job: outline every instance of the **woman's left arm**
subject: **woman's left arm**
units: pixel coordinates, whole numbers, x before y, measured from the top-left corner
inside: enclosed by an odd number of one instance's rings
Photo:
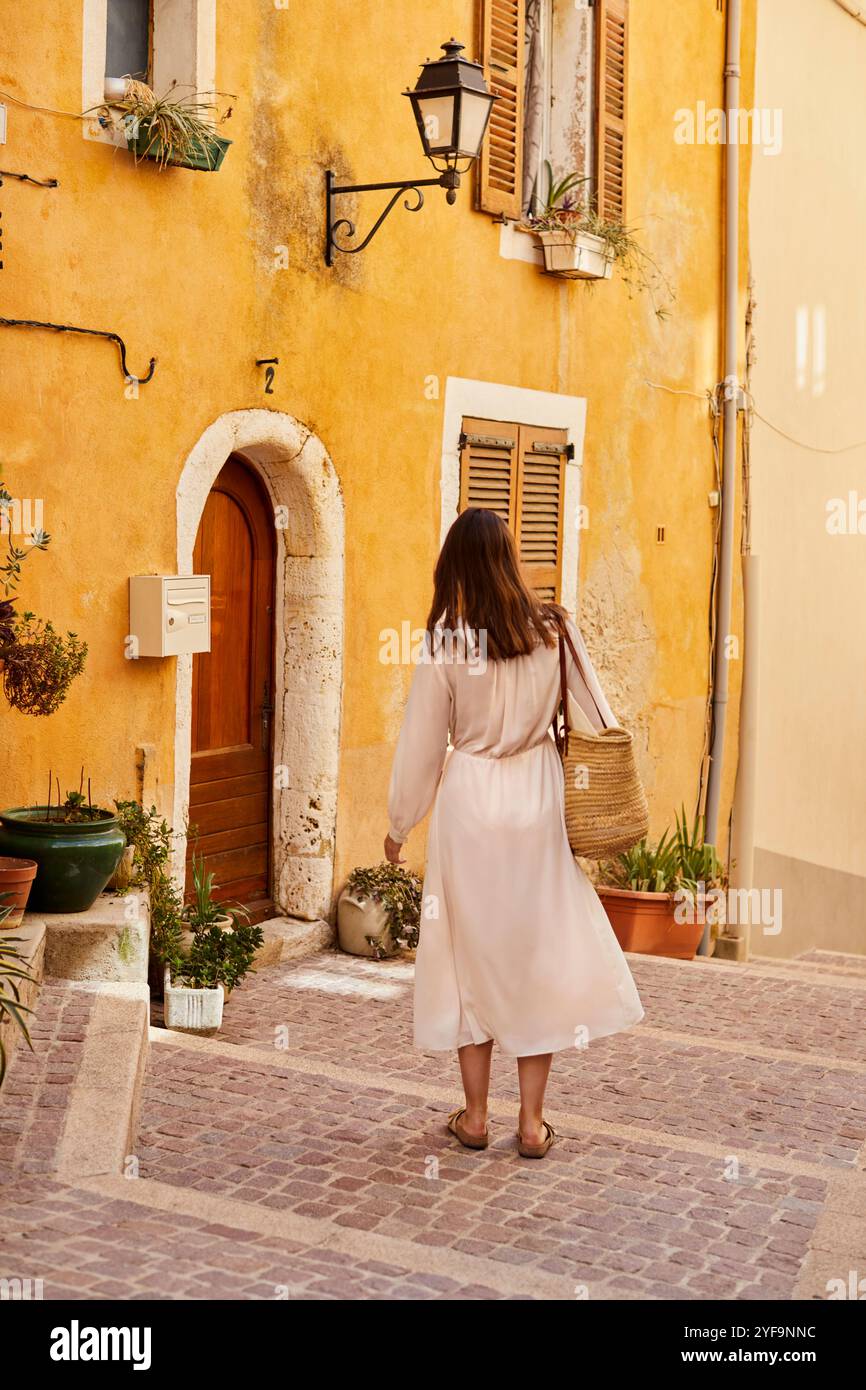
[[[399,849],[411,831],[426,815],[434,799],[446,754],[451,711],[451,693],[443,662],[428,659],[420,662],[414,673],[392,768],[388,802],[389,828],[385,854],[391,862],[399,862]]]

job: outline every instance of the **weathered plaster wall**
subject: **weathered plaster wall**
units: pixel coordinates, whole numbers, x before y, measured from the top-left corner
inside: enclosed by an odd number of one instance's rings
[[[80,632],[91,645],[87,670],[56,717],[37,722],[0,710],[4,804],[37,798],[51,768],[72,786],[84,761],[102,799],[135,791],[137,748],[151,746],[146,775],[167,813],[173,813],[176,664],[124,660],[128,574],[174,570],[177,556],[176,494],[184,462],[209,426],[226,413],[267,408],[290,416],[316,435],[333,464],[345,511],[345,641],[336,832],[336,876],[380,856],[390,759],[411,671],[379,662],[380,630],[424,621],[439,533],[443,390],[449,375],[566,394],[587,399],[582,495],[591,523],[581,535],[580,601],[591,647],[614,702],[640,730],[657,830],[694,797],[703,732],[711,523],[705,497],[714,479],[702,402],[651,389],[647,379],[701,394],[719,374],[720,149],[677,146],[673,137],[675,109],[721,96],[724,20],[712,4],[632,2],[628,215],[673,283],[677,299],[665,324],[618,280],[594,288],[553,283],[528,264],[499,256],[500,227],[473,209],[470,180],[453,208],[433,189],[418,214],[396,210],[367,252],[325,269],[322,256],[323,169],[364,180],[427,173],[402,88],[414,82],[418,63],[453,32],[473,44],[475,7],[471,0],[448,0],[434,9],[350,0],[280,10],[253,0],[218,7],[216,85],[230,96],[232,149],[218,175],[136,166],[125,151],[83,139],[80,122],[11,106],[4,165],[61,180],[54,192],[8,182],[0,192],[5,231],[4,314],[115,329],[125,336],[134,372],[156,354],[157,375],[135,400],[125,399],[114,348],[98,341],[0,329],[4,471],[15,494],[43,498],[52,549],[26,566],[25,604]],[[81,103],[82,5],[1,1],[7,41],[0,63],[0,89],[31,103],[75,112]],[[272,396],[255,359],[280,357]],[[366,198],[358,222],[365,230],[380,205]],[[420,834],[409,846],[415,864],[424,852]],[[668,528],[664,547],[654,541],[658,523]]]

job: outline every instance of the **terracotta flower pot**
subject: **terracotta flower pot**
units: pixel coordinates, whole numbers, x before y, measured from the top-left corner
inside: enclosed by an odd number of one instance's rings
[[[9,915],[2,920],[3,930],[18,926],[21,921],[38,867],[36,861],[28,858],[0,857],[0,909],[6,908],[10,909]]]
[[[631,891],[609,887],[599,887],[598,893],[620,945],[624,951],[665,956],[680,959],[693,959],[702,938],[704,927],[702,920],[680,922],[675,917],[676,903],[673,894]]]

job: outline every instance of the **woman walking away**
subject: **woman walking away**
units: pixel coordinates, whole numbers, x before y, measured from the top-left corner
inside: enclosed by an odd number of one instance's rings
[[[385,854],[390,863],[403,862],[400,848],[436,800],[430,825],[420,941],[416,961],[414,1038],[420,1050],[458,1050],[466,1105],[450,1117],[448,1127],[464,1146],[480,1150],[488,1145],[487,1108],[492,1046],[517,1059],[520,1094],[518,1145],[523,1157],[543,1158],[555,1136],[542,1111],[552,1054],[630,1027],[644,1015],[635,984],[600,901],[571,853],[565,828],[563,770],[550,730],[560,699],[559,632],[566,632],[579,656],[583,675],[566,647],[567,687],[595,729],[615,724],[578,629],[558,605],[540,603],[523,579],[512,535],[495,512],[470,507],[452,525],[437,562],[424,656],[415,670],[392,770]]]

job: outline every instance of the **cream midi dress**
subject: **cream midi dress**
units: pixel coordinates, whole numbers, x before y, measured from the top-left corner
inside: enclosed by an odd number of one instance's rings
[[[421,1050],[448,1050],[493,1039],[507,1055],[524,1056],[561,1051],[630,1027],[644,1016],[638,992],[601,902],[570,851],[565,827],[562,766],[549,729],[560,699],[559,649],[540,644],[531,654],[502,661],[480,661],[434,649],[416,666],[393,764],[389,798],[390,836],[401,844],[435,802],[430,825],[415,984],[414,1041]],[[567,687],[594,729],[603,727],[592,696],[609,726],[615,723],[576,625],[568,628],[583,665],[585,681],[567,652]]]

